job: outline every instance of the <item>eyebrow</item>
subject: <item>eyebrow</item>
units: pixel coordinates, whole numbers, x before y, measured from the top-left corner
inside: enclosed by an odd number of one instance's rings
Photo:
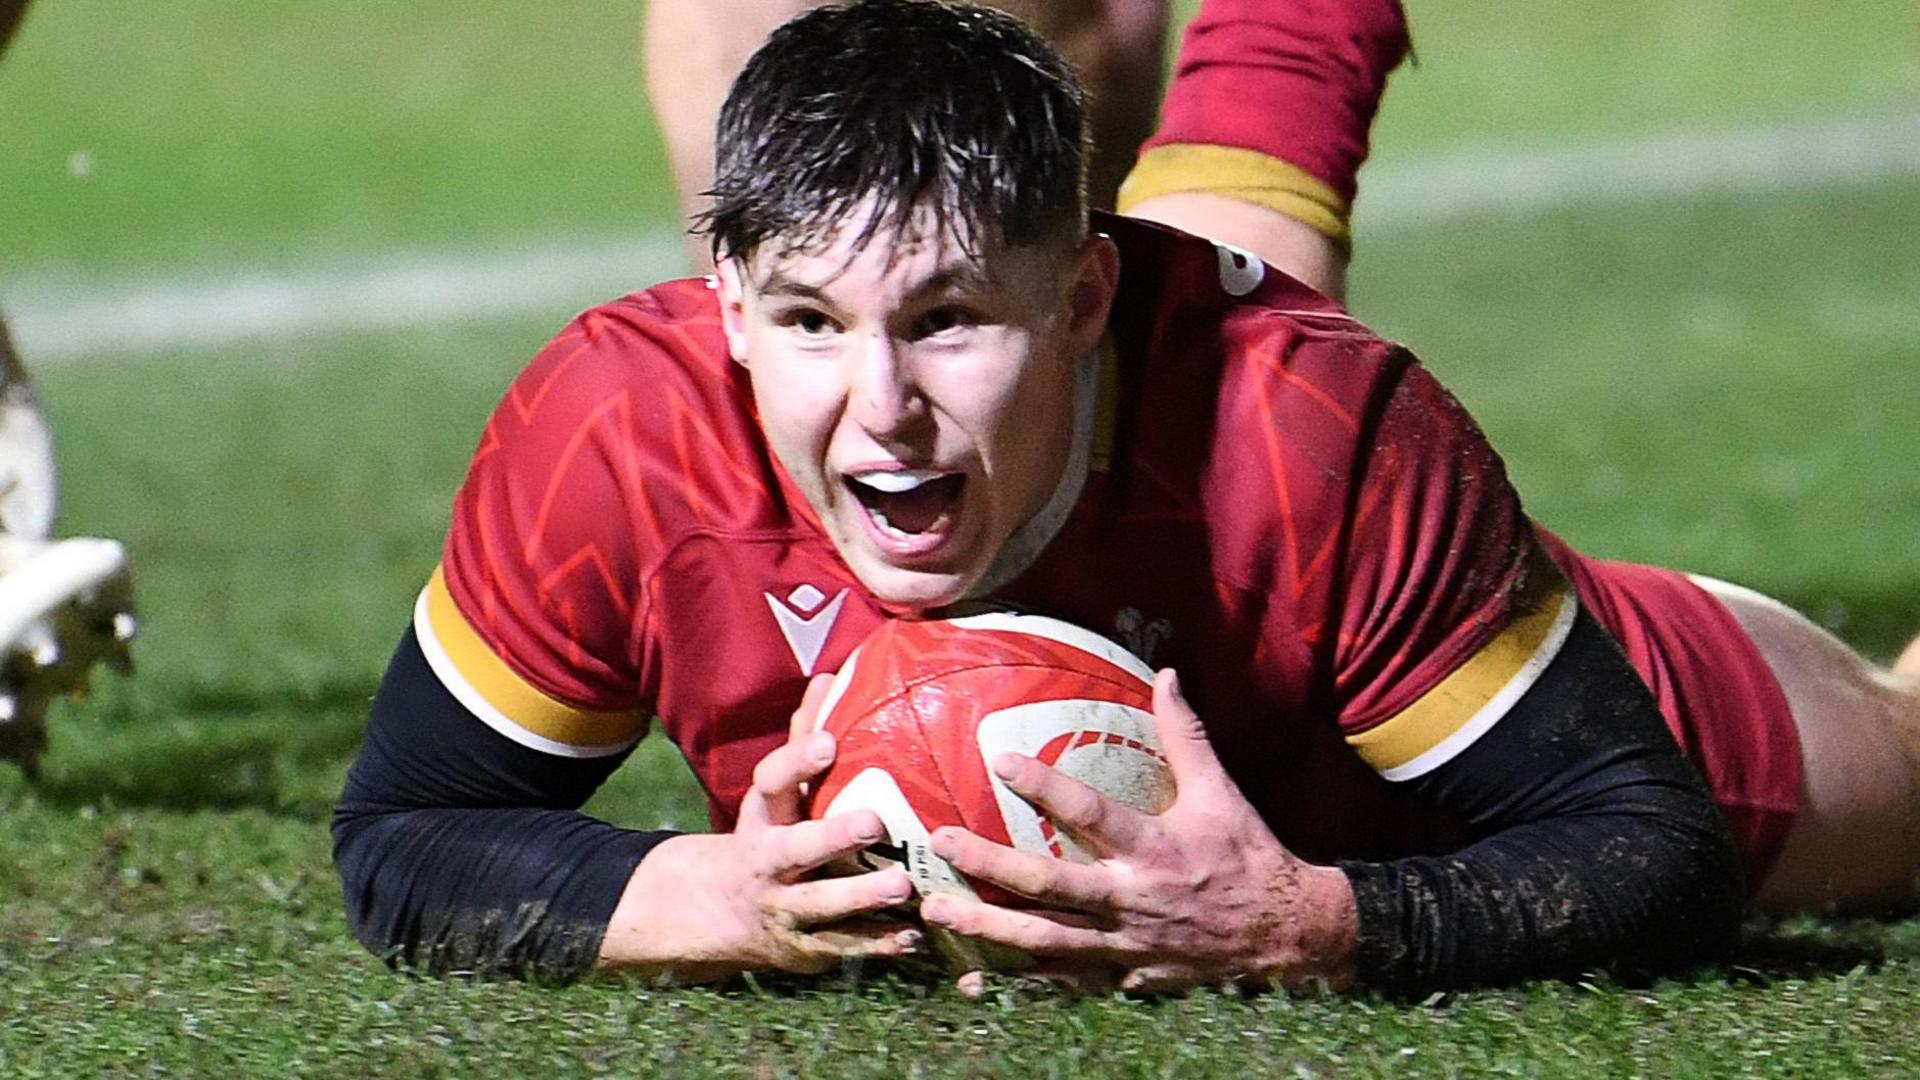
[[[951,264],[939,270],[917,285],[910,293],[908,299],[915,299],[949,290],[980,290],[995,284],[995,279],[972,260]],[[764,296],[769,296],[811,300],[822,303],[832,303],[824,288],[794,278],[774,268],[754,287]]]
[[[825,292],[819,287],[796,280],[777,270],[773,270],[761,281],[756,284],[755,289],[763,295],[811,299],[825,302],[827,298]]]

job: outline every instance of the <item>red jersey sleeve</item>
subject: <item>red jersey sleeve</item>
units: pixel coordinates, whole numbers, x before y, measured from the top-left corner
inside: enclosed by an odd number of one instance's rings
[[[631,300],[585,313],[544,348],[512,385],[486,427],[457,498],[442,563],[420,598],[414,621],[425,652],[440,679],[469,709],[507,737],[545,752],[580,757],[619,753],[642,735],[651,713],[646,661],[647,577],[669,542],[659,505],[674,487],[647,444],[663,372],[686,327],[640,318]]]
[[[1357,173],[1367,154],[1370,128],[1389,74],[1410,50],[1404,15],[1398,0],[1205,0],[1183,36],[1157,130],[1119,194],[1122,212],[1152,196],[1178,192],[1212,192],[1275,209],[1310,225],[1337,242],[1346,242]]]
[[[1463,407],[1409,356],[1360,441],[1336,612],[1335,677],[1342,732],[1361,757],[1390,780],[1410,779],[1439,767],[1499,722],[1555,655],[1570,628],[1577,604],[1572,589],[1538,545],[1501,461]]]

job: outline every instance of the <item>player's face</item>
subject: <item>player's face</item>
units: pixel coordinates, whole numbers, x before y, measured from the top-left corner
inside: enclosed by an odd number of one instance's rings
[[[1117,273],[1117,257],[1105,239],[1014,248],[985,243],[976,256],[923,210],[897,229],[881,229],[859,246],[859,214],[823,244],[798,253],[767,244],[745,263],[727,259],[720,268],[721,296],[730,349],[750,372],[760,420],[773,452],[797,484],[850,568],[883,601],[922,609],[943,606],[964,598],[1014,532],[1040,509],[1060,480],[1070,453],[1075,362],[1099,342]]]

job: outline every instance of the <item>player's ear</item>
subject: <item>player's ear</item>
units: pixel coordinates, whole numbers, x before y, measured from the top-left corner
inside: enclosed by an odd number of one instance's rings
[[[1104,334],[1118,283],[1119,269],[1119,253],[1113,240],[1094,232],[1083,240],[1073,255],[1074,264],[1068,301],[1068,331],[1075,354],[1087,352],[1096,347]]]
[[[745,330],[746,268],[742,259],[726,256],[718,261],[715,268],[716,290],[719,300],[723,330],[726,337],[730,354],[735,361],[743,366],[748,365],[748,340]]]

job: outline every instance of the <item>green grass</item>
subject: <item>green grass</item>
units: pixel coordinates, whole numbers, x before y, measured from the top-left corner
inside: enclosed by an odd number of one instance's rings
[[[1504,454],[1533,514],[1585,550],[1610,557],[1660,563],[1745,582],[1792,600],[1878,655],[1890,655],[1920,627],[1920,475],[1906,465],[1920,449],[1910,369],[1920,341],[1920,269],[1902,238],[1920,234],[1920,182],[1910,180],[1805,193],[1698,200],[1668,207],[1595,209],[1391,233],[1389,251],[1363,248],[1353,285],[1355,307],[1385,331],[1409,343],[1473,409]]]
[[[276,263],[431,245],[482,247],[501,237],[620,233],[664,222],[673,204],[637,71],[638,5],[624,0],[502,0],[481,8],[451,0],[420,0],[400,6],[367,0],[308,6],[273,0],[242,4],[195,0],[143,6],[105,0],[43,0],[32,8],[0,77],[0,277],[54,267],[143,272],[203,264]],[[1420,65],[1397,74],[1376,134],[1377,158],[1394,161],[1464,143],[1521,143],[1913,110],[1920,73],[1920,33],[1907,0],[1868,0],[1835,17],[1814,6],[1746,0],[1628,0],[1606,5],[1530,5],[1508,0],[1410,4]]]
[[[137,555],[146,627],[135,680],[106,679],[90,701],[61,707],[40,787],[0,772],[0,1075],[700,1075],[1535,1076],[1916,1075],[1920,1060],[1920,924],[1810,921],[1757,931],[1734,968],[1641,986],[1552,983],[1411,1002],[1201,994],[1177,1001],[1070,1000],[1011,986],[976,1004],[937,984],[877,975],[675,993],[613,980],[560,989],[405,978],[384,970],[348,936],[324,828],[382,663],[436,554],[449,499],[486,412],[517,367],[567,313],[538,319],[75,362],[39,372],[65,449],[66,529],[125,537]],[[1920,312],[1920,184],[1911,180],[1636,208],[1592,208],[1363,233],[1353,292],[1360,312],[1419,351],[1474,409],[1505,454],[1535,514],[1590,551],[1716,572],[1791,598],[1883,656],[1920,625],[1920,401],[1911,388]],[[638,106],[630,4],[217,5],[200,0],[147,9],[71,0],[38,5],[0,79],[0,275],[299,260],[446,242],[479,250],[521,237],[642,227],[668,205]],[[1397,81],[1379,152],[1411,157],[1497,132],[1525,141],[1907,109],[1914,66],[1910,5],[1883,3],[1840,20],[1798,5],[1699,3],[1592,10],[1481,3],[1415,6],[1424,66]],[[627,824],[697,826],[702,803],[670,747],[650,742],[595,800],[595,810]],[[93,150],[87,178],[66,174],[70,153]]]
[[[1744,0],[1627,0],[1606,4],[1522,4],[1504,0],[1408,1],[1418,64],[1395,75],[1375,143],[1388,156],[1404,148],[1437,151],[1457,143],[1531,143],[1651,133],[1680,128],[1736,127],[1838,115],[1902,114],[1913,111],[1920,70],[1920,29],[1906,0],[1871,0],[1850,6],[1844,19],[1802,5]]]
[[[1875,1008],[1883,993],[1913,994],[1912,974],[1749,972],[1722,982],[1623,988],[1608,984],[1544,985],[1415,1005],[1199,994],[1185,1000],[1150,1002],[1105,999],[1068,1004],[1011,987],[978,1004],[958,1004],[942,991],[892,979],[836,980],[819,987],[758,986],[727,992],[662,992],[632,985],[555,993],[516,985],[416,983],[353,967],[344,947],[307,941],[323,920],[266,881],[253,884],[258,939],[236,942],[215,914],[167,908],[151,920],[171,923],[198,948],[97,940],[47,943],[33,957],[59,995],[0,1008],[20,1035],[0,1055],[9,1076],[70,1075],[74,1061],[125,1074],[542,1075],[848,1076],[993,1075],[1030,1077],[1447,1076],[1643,1075],[1713,1078],[1739,1074],[1908,1076],[1920,1062],[1916,1037],[1900,1012]],[[165,885],[103,887],[101,905],[131,922]],[[1776,1001],[1789,1008],[1755,1010],[1755,1004]],[[341,970],[322,983],[315,969]]]
[[[0,78],[0,274],[46,265],[150,271],[193,264],[268,263],[425,245],[483,246],[498,236],[526,233],[630,231],[661,220],[674,202],[661,173],[638,71],[638,4],[608,0],[466,4],[451,0],[416,0],[401,7],[367,0],[331,4],[180,2],[151,5],[65,0],[33,6]]]

